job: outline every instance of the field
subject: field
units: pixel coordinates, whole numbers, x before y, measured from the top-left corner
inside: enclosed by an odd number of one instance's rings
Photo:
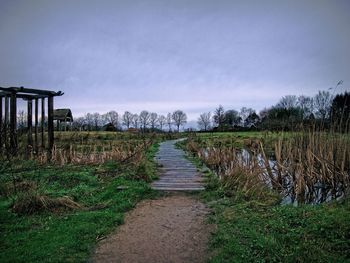
[[[0,194],[0,230],[1,234],[0,247],[0,262],[85,262],[90,256],[95,244],[118,225],[123,223],[123,215],[139,201],[145,198],[151,198],[156,195],[147,184],[156,177],[156,166],[153,160],[153,156],[157,149],[157,143],[166,138],[162,135],[151,135],[143,136],[136,134],[100,132],[96,133],[87,133],[56,133],[56,146],[53,163],[45,163],[45,155],[25,161],[16,159],[1,161]]]
[[[157,177],[156,165],[153,159],[159,142],[187,135],[187,140],[177,144],[189,153],[189,157],[206,176],[206,190],[197,195],[211,208],[212,212],[208,217],[208,221],[216,225],[216,232],[211,236],[210,248],[213,256],[210,262],[350,262],[350,227],[349,174],[350,138],[348,134],[247,132],[225,133],[155,134],[110,133],[106,132],[62,132],[55,134],[55,145],[52,162],[47,162],[46,151],[28,154],[23,151],[23,156],[2,160],[0,168],[0,262],[85,262],[91,257],[96,244],[123,222],[125,212],[133,208],[140,200],[154,198],[160,195],[151,189],[148,183]],[[300,177],[301,171],[312,171],[306,177]],[[314,181],[302,180],[310,178],[311,174]],[[289,160],[281,165],[281,160]]]

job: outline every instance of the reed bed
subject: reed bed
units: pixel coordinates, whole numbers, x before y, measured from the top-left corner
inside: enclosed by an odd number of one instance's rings
[[[291,133],[280,136],[266,146],[263,140],[248,140],[244,148],[236,148],[234,141],[230,146],[226,138],[221,142],[216,139],[215,144],[204,142],[199,136],[189,139],[186,146],[188,150],[201,159],[219,178],[226,192],[231,195],[239,194],[247,198],[255,197],[260,198],[270,194],[271,190],[281,196],[283,202],[296,204],[309,203],[320,203],[341,198],[349,194],[350,174],[350,140],[348,134],[342,134],[308,131],[309,132]],[[266,148],[273,149],[273,153],[266,154]]]
[[[49,162],[53,164],[63,165],[68,164],[99,164],[112,160],[120,162],[140,162],[144,157],[145,152],[153,143],[157,139],[155,135],[151,134],[146,136],[137,134],[121,133],[93,132],[61,132],[55,134],[55,143],[52,152],[48,153],[46,149],[42,147],[36,150],[36,149],[26,147],[26,142],[25,138],[21,138],[19,144],[19,150],[17,156],[11,157],[12,161],[27,159],[32,160],[36,160],[40,164],[44,164]]]

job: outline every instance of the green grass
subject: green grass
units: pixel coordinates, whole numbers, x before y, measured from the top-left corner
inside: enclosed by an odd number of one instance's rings
[[[217,230],[211,237],[210,246],[213,256],[210,261],[214,263],[229,262],[350,262],[350,202],[349,198],[340,201],[318,205],[302,205],[297,207],[290,205],[280,205],[274,194],[263,200],[253,198],[249,200],[243,200],[238,193],[231,197],[225,196],[225,188],[214,174],[206,169],[203,163],[197,158],[192,156],[188,158],[196,165],[199,170],[205,170],[206,180],[206,190],[200,194],[203,201],[212,209],[212,214],[208,218],[211,223],[215,224]],[[216,135],[219,140],[221,137],[236,136],[224,133]],[[254,137],[253,133],[245,133],[240,136],[250,136]],[[179,147],[185,147],[184,143],[179,143]]]
[[[76,165],[54,166],[46,165],[40,166],[32,162],[24,162],[12,169],[4,168],[0,177],[3,193],[6,186],[11,186],[13,180],[29,181],[34,182],[38,186],[35,192],[39,194],[43,194],[53,198],[57,197],[68,196],[83,206],[85,209],[73,210],[42,211],[31,215],[19,215],[11,212],[11,205],[23,193],[19,192],[4,196],[0,196],[0,262],[86,262],[91,256],[97,242],[112,231],[118,225],[122,224],[125,212],[131,209],[142,199],[155,197],[156,193],[152,191],[147,182],[156,177],[155,164],[152,159],[157,149],[157,145],[153,145],[146,154],[147,158],[138,165],[120,164],[112,161],[99,165],[88,165],[82,166]]]
[[[203,199],[213,211],[209,218],[217,227],[217,232],[212,236],[210,247],[215,256],[209,262],[350,262],[350,204],[349,200],[335,203],[316,206],[308,205],[296,207],[290,206],[268,205],[258,200],[253,200],[246,202],[233,200],[222,196],[222,192],[212,189],[202,194]]]

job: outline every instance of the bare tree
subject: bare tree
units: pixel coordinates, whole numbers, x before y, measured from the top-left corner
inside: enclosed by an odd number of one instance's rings
[[[242,107],[239,114],[241,118],[242,127],[243,125],[244,127],[246,123],[246,119],[247,119],[249,115],[253,114],[255,111],[254,109],[250,108]]]
[[[88,112],[85,116],[85,123],[88,127],[88,130],[92,130],[92,129],[94,122],[93,118],[93,114],[89,113]]]
[[[303,113],[303,117],[304,119],[310,117],[314,110],[314,103],[313,98],[307,96],[303,96],[303,95],[298,97],[298,105],[301,109]]]
[[[282,108],[287,109],[296,108],[298,105],[298,100],[296,96],[294,95],[288,95],[283,97],[282,97],[277,105],[278,108]]]
[[[319,91],[317,95],[315,96],[314,100],[314,104],[317,116],[321,119],[324,120],[329,116],[331,105],[333,100],[333,96],[327,91]]]
[[[96,112],[92,114],[92,119],[94,127],[94,129],[97,131],[98,130],[100,125],[101,125],[102,118],[100,114],[97,112]]]
[[[24,111],[22,110],[21,109],[18,113],[17,120],[17,124],[19,129],[22,129],[26,127],[26,121],[27,117]]]
[[[149,112],[144,110],[144,111],[141,112],[139,116],[140,122],[143,130],[144,132],[149,124],[150,120],[150,114]]]
[[[119,116],[117,112],[115,111],[111,111],[107,112],[104,116],[104,118],[107,123],[111,123],[115,128],[119,128]]]
[[[179,132],[180,126],[186,124],[187,122],[187,116],[184,112],[180,110],[177,110],[173,112],[172,117],[173,120],[175,125],[176,125],[177,129],[178,133]]]
[[[74,118],[73,126],[75,130],[76,129],[80,131],[82,131],[82,130],[84,126],[85,123],[86,125],[86,119],[83,117],[77,117],[79,118]]]
[[[219,107],[215,109],[215,111],[213,117],[214,122],[217,126],[218,127],[222,127],[224,123],[225,120],[224,115],[225,112],[223,106],[221,105],[219,105]]]
[[[133,122],[134,115],[128,111],[125,111],[125,112],[122,117],[123,124],[128,130],[130,127],[130,126]]]
[[[207,131],[210,126],[211,122],[211,112],[208,112],[204,113],[200,114],[200,115],[197,121],[198,125],[201,130]]]
[[[166,119],[168,120],[166,120],[168,127],[168,131],[170,132],[171,131],[172,121],[172,114],[170,113],[168,113]]]
[[[150,121],[151,128],[153,131],[156,127],[158,119],[158,114],[153,112],[154,113],[150,113],[150,119],[149,117]]]
[[[137,129],[139,128],[139,124],[140,120],[138,114],[133,114],[132,119],[132,123],[133,127]]]
[[[163,130],[163,127],[166,123],[167,118],[163,115],[161,115],[158,117],[158,121],[160,130]]]

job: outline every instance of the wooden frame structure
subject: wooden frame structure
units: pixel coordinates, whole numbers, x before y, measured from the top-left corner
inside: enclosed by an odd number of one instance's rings
[[[41,123],[40,127],[41,139],[41,147],[45,148],[44,134],[45,132],[44,125],[45,127],[45,99],[47,99],[47,122],[48,144],[47,150],[49,158],[51,159],[51,155],[54,143],[54,124],[53,120],[54,104],[54,96],[62,96],[64,93],[60,91],[57,92],[53,91],[36,89],[32,89],[20,87],[7,87],[9,88],[0,87],[0,154],[3,153],[4,148],[7,154],[16,155],[18,151],[17,124],[17,99],[22,99],[27,101],[27,145],[28,149],[32,149],[36,152],[38,152],[39,114],[39,99],[41,102]],[[34,102],[34,145],[33,142],[33,100]]]

